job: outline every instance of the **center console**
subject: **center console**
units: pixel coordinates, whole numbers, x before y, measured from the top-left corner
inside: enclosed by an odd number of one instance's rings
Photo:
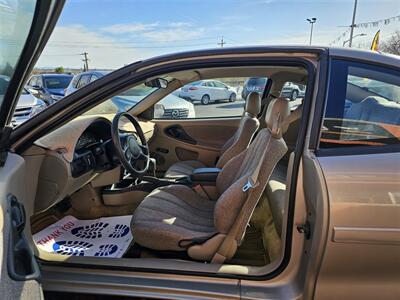
[[[148,194],[157,188],[165,186],[180,184],[194,187],[199,185],[203,187],[215,187],[217,177],[221,170],[218,168],[199,168],[194,170],[190,176],[185,176],[174,178],[159,178],[152,176],[144,176],[139,179],[135,179],[129,176],[127,176],[119,182],[109,187],[105,188],[102,192],[104,204],[109,205],[122,205],[131,199],[138,197],[143,198]]]

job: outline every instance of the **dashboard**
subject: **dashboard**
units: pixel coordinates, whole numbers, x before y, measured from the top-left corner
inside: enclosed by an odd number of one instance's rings
[[[36,141],[34,145],[44,149],[44,156],[40,167],[35,205],[35,212],[43,211],[75,193],[90,182],[98,186],[112,185],[114,181],[120,179],[108,175],[108,170],[112,171],[120,166],[114,155],[114,149],[111,137],[111,122],[113,115],[109,118],[91,115],[93,116],[82,116],[73,120]],[[145,129],[146,138],[149,139],[153,135],[154,129],[154,124],[150,122],[141,122],[141,126]]]
[[[109,122],[102,119],[99,119],[91,124],[80,136],[76,144],[73,159],[71,163],[71,175],[75,178],[80,176],[90,171],[101,172],[111,169],[113,166],[113,150],[111,138],[111,126]]]

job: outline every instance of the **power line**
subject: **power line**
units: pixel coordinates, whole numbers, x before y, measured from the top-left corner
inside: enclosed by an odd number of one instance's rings
[[[367,22],[363,22],[345,26],[337,26],[340,27],[347,27],[348,29],[344,32],[331,41],[329,45],[335,44],[335,43],[340,41],[341,39],[345,37],[348,32],[352,29],[350,28],[360,28],[377,27],[381,24],[382,25],[388,25],[393,22],[400,22],[400,15],[396,15],[388,18]]]

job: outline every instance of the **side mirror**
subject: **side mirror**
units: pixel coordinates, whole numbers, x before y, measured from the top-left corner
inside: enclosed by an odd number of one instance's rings
[[[145,85],[148,87],[156,88],[160,88],[164,89],[168,87],[168,80],[167,80],[163,78],[154,78],[156,79],[152,79],[145,82]]]
[[[35,90],[40,90],[43,88],[39,87],[41,86],[35,85],[31,87]]]

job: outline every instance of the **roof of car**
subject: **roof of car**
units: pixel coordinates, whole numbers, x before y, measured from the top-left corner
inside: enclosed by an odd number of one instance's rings
[[[355,49],[347,48],[343,48],[329,47],[329,52],[331,56],[351,59],[356,60],[365,60],[382,64],[391,65],[398,67],[400,67],[400,56],[379,52],[367,50]]]
[[[44,77],[51,77],[49,76],[54,77],[71,77],[74,75],[66,74],[57,74],[50,73],[46,74],[37,74]]]
[[[93,70],[91,71],[86,71],[81,73],[75,74],[78,75],[92,74],[101,75],[99,76],[104,76],[109,73],[113,71],[101,70]]]

